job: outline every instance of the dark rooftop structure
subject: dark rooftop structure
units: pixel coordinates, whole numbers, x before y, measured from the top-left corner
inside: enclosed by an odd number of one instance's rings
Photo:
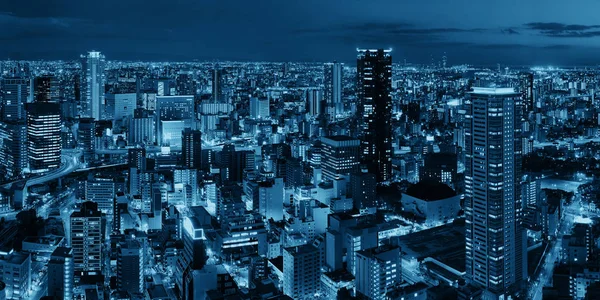
[[[430,180],[423,180],[409,187],[406,192],[407,195],[423,200],[430,200],[432,201],[445,199],[450,198],[456,196],[456,192],[451,188],[447,185],[442,183]]]
[[[403,253],[403,257],[409,259],[413,257],[420,261],[428,257],[433,258],[460,272],[465,272],[465,240],[464,236],[465,232],[465,220],[459,219],[452,223],[405,235],[399,237],[399,243]]]

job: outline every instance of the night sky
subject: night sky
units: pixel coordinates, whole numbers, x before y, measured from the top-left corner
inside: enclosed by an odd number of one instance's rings
[[[398,0],[243,0],[26,0],[0,0],[0,59],[74,59],[80,54],[92,49],[104,52],[108,59],[177,61],[194,60],[337,61],[354,62],[356,47],[393,47],[394,60],[398,62],[429,63],[432,57],[438,61],[446,51],[449,63],[532,65],[538,64],[569,65],[597,64],[600,57],[600,19],[598,15],[600,1],[596,0],[519,0],[509,1],[487,0],[428,0],[420,1]]]

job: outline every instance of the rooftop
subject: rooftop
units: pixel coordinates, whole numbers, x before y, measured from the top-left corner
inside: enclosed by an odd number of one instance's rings
[[[470,94],[487,95],[518,95],[517,91],[516,93],[514,89],[515,88],[495,88],[477,87],[473,87],[473,91],[469,93],[472,93]]]

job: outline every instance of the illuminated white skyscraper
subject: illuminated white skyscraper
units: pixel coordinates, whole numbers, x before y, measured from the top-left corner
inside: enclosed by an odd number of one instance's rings
[[[467,113],[465,128],[465,204],[466,226],[466,276],[485,291],[486,299],[500,299],[521,289],[521,284],[527,276],[526,236],[521,224],[522,209],[520,184],[521,178],[521,145],[517,128],[521,117],[521,95],[510,88],[475,88],[466,103]]]
[[[105,66],[105,56],[96,51],[90,51],[87,56],[83,55],[81,57],[81,66],[82,74],[81,79],[82,83],[81,88],[81,106],[82,116],[92,118],[99,121],[102,117],[105,99],[104,98],[105,90],[104,92],[105,76],[104,72]]]

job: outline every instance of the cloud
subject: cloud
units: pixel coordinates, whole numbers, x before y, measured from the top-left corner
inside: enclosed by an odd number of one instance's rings
[[[573,38],[587,38],[600,36],[600,25],[589,25],[571,24],[567,24],[555,22],[533,22],[531,23],[524,24],[525,29],[531,30],[535,31],[544,36],[550,37]]]
[[[347,24],[334,26],[315,28],[305,28],[294,30],[293,33],[307,35],[329,34],[336,35],[344,34],[353,35],[361,34],[372,35],[374,34],[379,35],[385,34],[390,35],[396,34],[413,35],[431,35],[453,33],[484,32],[488,29],[478,28],[467,28],[445,27],[419,28],[416,24],[405,22],[366,22],[362,23]]]
[[[505,29],[501,29],[501,33],[511,35],[517,35],[521,33],[517,31],[513,28],[507,28]]]

